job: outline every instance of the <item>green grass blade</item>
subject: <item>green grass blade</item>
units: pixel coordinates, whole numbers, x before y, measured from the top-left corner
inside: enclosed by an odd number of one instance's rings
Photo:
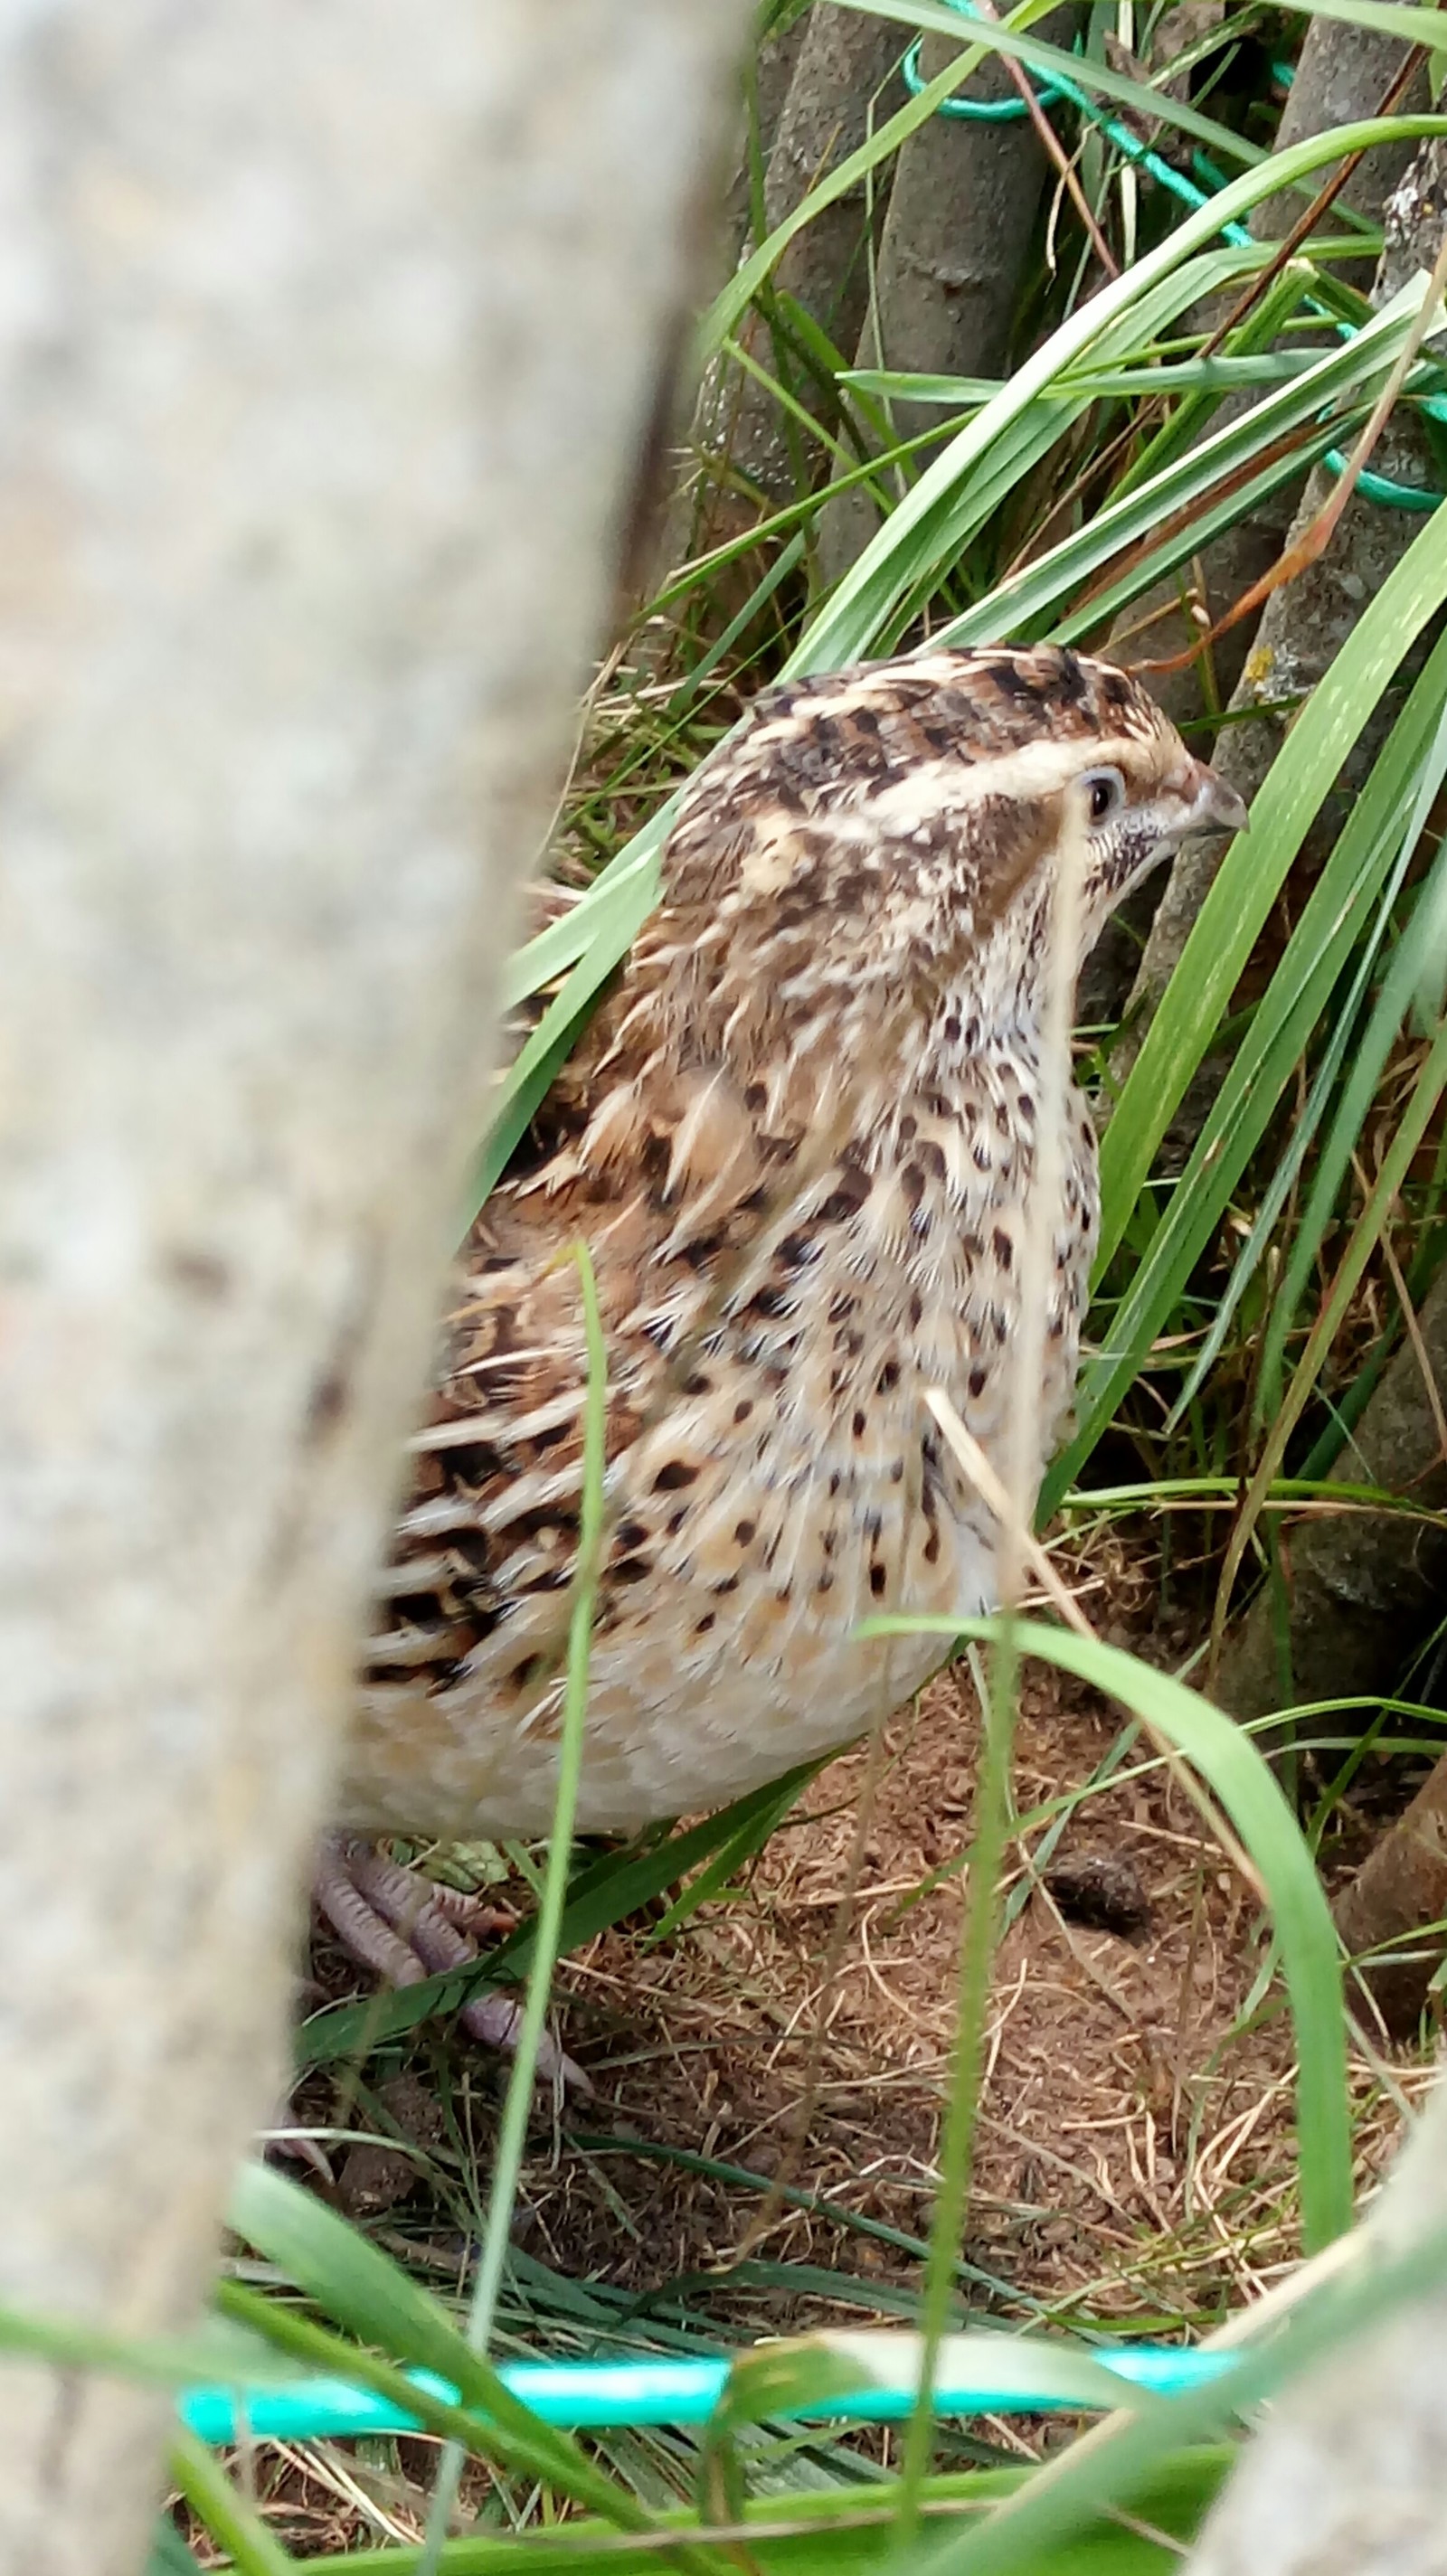
[[[165,2515],[154,2529],[150,2554],[146,2562],[144,2576],[200,2576],[200,2562],[189,2548],[174,2524]]]
[[[1297,2093],[1303,2238],[1314,2251],[1350,2226],[1352,2209],[1351,2141],[1347,2107],[1345,2042],[1338,1946],[1325,1895],[1288,1803],[1260,1753],[1235,1723],[1178,1681],[1119,1649],[1036,1622],[1015,1622],[1020,1653],[1036,1654],[1120,1702],[1187,1758],[1220,1802],[1259,1873],[1272,1908],[1298,2047]],[[997,1637],[1000,1622],[903,1616],[866,1622],[861,1635],[918,1631],[983,1639]]]
[[[213,2537],[226,2549],[237,2576],[290,2576],[298,2563],[276,2540],[253,2505],[242,2497],[217,2459],[191,2434],[181,2431],[172,2441],[169,2464],[172,2476],[183,2497]]]
[[[1280,391],[1093,515],[1088,524],[1045,552],[940,631],[941,644],[972,644],[1020,637],[1040,629],[1042,619],[1127,547],[1188,513],[1197,501],[1206,505],[1131,567],[1130,574],[1048,630],[1061,641],[1099,630],[1116,609],[1198,549],[1216,524],[1233,524],[1270,491],[1302,474],[1315,452],[1324,452],[1342,433],[1344,419],[1366,410],[1401,349],[1419,299],[1410,291],[1347,349],[1331,351]],[[1306,431],[1305,443],[1263,464],[1258,480],[1242,487],[1240,479],[1266,450]],[[1209,496],[1223,486],[1226,492],[1213,511]],[[1343,406],[1328,421],[1321,418],[1328,406]]]
[[[1390,962],[1366,1026],[1355,1049],[1332,1124],[1323,1142],[1264,1339],[1260,1375],[1263,1391],[1278,1383],[1287,1332],[1302,1300],[1337,1199],[1366,1124],[1390,1054],[1413,1003],[1435,915],[1439,925],[1447,882],[1447,848],[1439,848],[1407,931]],[[1409,860],[1447,769],[1447,655],[1440,644],[1436,658],[1442,665],[1437,736],[1404,837],[1403,862]]]
[[[981,50],[996,52],[1025,65],[1039,80],[1060,79],[1126,108],[1150,122],[1170,124],[1213,152],[1241,163],[1252,164],[1263,158],[1260,148],[1166,91],[1139,82],[1095,54],[1068,52],[1025,32],[1027,19],[1045,14],[1040,7],[1030,12],[1018,9],[1001,23],[981,28]],[[838,4],[868,15],[892,19],[913,30],[962,36],[962,16],[944,0],[838,0]]]
[[[1383,892],[1376,898],[1376,917],[1359,943],[1348,989],[1336,1010],[1319,1067],[1261,1197],[1261,1201],[1195,1363],[1165,1422],[1166,1434],[1173,1432],[1206,1382],[1228,1340],[1240,1303],[1264,1258],[1286,1204],[1298,1186],[1304,1165],[1337,1087],[1417,838],[1418,827],[1411,817]],[[1278,1372],[1277,1354],[1294,1301],[1290,1275],[1274,1296],[1257,1372],[1256,1416],[1261,1416],[1264,1391],[1275,1383]],[[1293,1229],[1292,1269],[1306,1246],[1321,1239],[1312,1224],[1310,1201]],[[1445,739],[1423,783],[1424,792],[1447,776],[1447,743]]]
[[[329,2316],[387,2359],[360,2352],[286,2309],[230,2283],[218,2285],[218,2304],[314,2367],[357,2376],[418,2414],[431,2428],[502,2464],[519,2466],[573,2500],[630,2532],[651,2528],[651,2518],[566,2435],[547,2426],[510,2392],[494,2370],[473,2352],[445,2309],[362,2232],[292,2182],[263,2165],[245,2166],[234,2188],[228,2222]],[[403,2379],[402,2368],[429,2370],[457,2391],[461,2407],[477,2410],[477,2422]]]
[[[1226,1073],[1185,1170],[1122,1298],[1106,1318],[1101,1349],[1085,1364],[1077,1393],[1075,1435],[1045,1476],[1039,1508],[1047,1519],[1074,1482],[1170,1318],[1301,1060],[1400,849],[1431,753],[1447,691],[1447,645],[1440,641],[1416,684],[1305,905],[1256,1015]],[[1259,817],[1276,773],[1289,760],[1292,776],[1279,806],[1293,817],[1261,873],[1275,889],[1328,783],[1327,764],[1335,757],[1334,708],[1320,709],[1320,690],[1294,728],[1255,806]],[[1238,840],[1224,864],[1237,882],[1227,895],[1252,908],[1262,890],[1246,874],[1261,858],[1254,817],[1252,835]],[[1194,934],[1161,1007],[1188,1015],[1194,1000]],[[1119,1234],[1122,1198],[1113,1198],[1112,1235]],[[1315,782],[1304,765],[1314,752],[1320,766]],[[1202,915],[1207,931],[1218,879]]]
[[[1307,831],[1379,699],[1424,627],[1447,599],[1447,512],[1437,512],[1390,574],[1320,682],[1284,744],[1254,803],[1250,834],[1238,836],[1213,884],[1103,1138],[1101,1157],[1102,1231],[1097,1276],[1118,1246],[1166,1129],[1206,1051]]]
[[[1107,329],[1190,257],[1211,244],[1224,224],[1244,218],[1262,198],[1352,151],[1447,131],[1447,118],[1421,117],[1368,120],[1312,137],[1273,158],[1268,166],[1247,171],[1120,277],[1106,284],[1026,359],[1000,393],[976,415],[925,471],[826,602],[787,665],[789,675],[832,668],[870,650],[913,585],[940,574],[959,538],[960,489],[989,465],[1002,437],[1016,434],[1048,384],[1095,347]]]
[[[1394,5],[1394,0],[1284,0],[1284,5],[1306,16],[1320,16],[1358,28],[1398,37],[1403,42],[1439,53],[1447,47],[1447,33],[1440,13],[1431,6]]]
[[[1243,1501],[1220,1577],[1218,1621],[1224,1616],[1244,1554],[1296,1424],[1300,1419],[1369,1260],[1388,1223],[1393,1204],[1447,1088],[1447,1025],[1444,1021],[1419,1072],[1322,1307],[1284,1395]]]
[[[990,48],[983,39],[964,46],[958,57],[821,180],[740,266],[704,317],[698,336],[699,355],[706,362],[736,330],[749,305],[768,280],[791,240],[828,206],[862,186],[976,69]],[[1046,12],[1055,0],[1028,0],[1010,15],[1006,28],[1022,27]],[[948,30],[957,40],[963,33],[958,17],[952,17]],[[913,33],[913,18],[904,20]]]
[[[569,1620],[564,1700],[558,1747],[558,1776],[547,1861],[522,2023],[518,2032],[493,2167],[487,2219],[468,2315],[465,2343],[474,2358],[484,2358],[491,2343],[499,2291],[508,2253],[512,2213],[525,2153],[529,2118],[564,1910],[584,1751],[592,1634],[605,1540],[604,1488],[608,1394],[607,1357],[593,1264],[586,1243],[573,1247],[583,1311],[587,1360],[578,1550]],[[456,2499],[464,2458],[461,2444],[449,2443],[439,2463],[422,2562],[422,2576],[435,2567]]]
[[[672,1832],[638,1852],[607,1853],[584,1867],[573,1879],[559,1934],[560,1954],[565,1955],[658,1898],[725,1845],[757,1849],[768,1819],[796,1797],[818,1766],[805,1766],[682,1832]],[[358,2005],[337,2007],[315,2015],[299,2033],[295,2049],[299,2066],[326,2063],[368,2052],[432,2016],[454,2014],[470,1995],[493,1982],[509,1982],[524,1971],[533,1954],[537,1925],[530,1919],[471,1968],[439,1975]]]
[[[1430,2294],[1447,2273],[1447,2231],[1438,2231],[1404,2257],[1374,2263],[1358,2260],[1347,2275],[1307,2294],[1274,2336],[1244,2346],[1228,2387],[1221,2383],[1181,2393],[1151,2415],[1119,2416],[1094,2442],[1077,2442],[1063,2456],[1028,2479],[974,2530],[939,2544],[926,2541],[900,2566],[903,2576],[1010,2576],[1010,2571],[1035,2570],[1090,2517],[1114,2507],[1129,2509],[1141,2494],[1141,2481],[1159,2472],[1171,2450],[1212,2438],[1237,2414],[1257,2406],[1326,2352],[1364,2337],[1374,2324]]]
[[[746,2502],[734,2550],[746,2552],[746,2565],[787,2576],[832,2576],[840,2568],[878,2568],[887,2554],[894,2509],[894,2485],[885,2483],[773,2495]],[[1165,2461],[1142,2483],[1134,2503],[1140,2531],[1102,2523],[1042,2551],[1032,2576],[1168,2576],[1179,2563],[1179,2545],[1192,2537],[1230,2464],[1231,2452],[1220,2445],[1198,2448]],[[516,2539],[484,2533],[449,2543],[440,2561],[445,2576],[583,2576],[621,2576],[616,2544],[599,2523],[572,2523],[564,2533],[535,2532]],[[964,2527],[1028,2485],[1028,2468],[946,2473],[931,2480],[924,2500],[930,2532]],[[336,2576],[414,2576],[416,2552],[403,2548],[371,2548],[342,2554],[328,2562]],[[669,2529],[698,2531],[697,2516],[682,2510],[659,2516]],[[636,2576],[653,2563],[651,2551],[627,2570]],[[1165,2535],[1166,2547],[1158,2547],[1144,2534],[1153,2529]]]
[[[772,2197],[916,2260],[925,2260],[930,2249],[924,2239],[851,2209],[847,2204],[795,2184],[780,2184],[775,2176],[658,2141],[575,2132],[572,2142],[580,2151],[627,2156],[665,2163],[735,2188],[748,2189],[766,2199]],[[982,2288],[1006,2304],[1040,2315],[1043,2303],[959,2255],[952,2266],[957,2284]]]

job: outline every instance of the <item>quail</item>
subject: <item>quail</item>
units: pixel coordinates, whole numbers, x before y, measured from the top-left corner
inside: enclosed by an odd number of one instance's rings
[[[661,899],[467,1241],[361,1677],[338,1822],[318,1868],[318,1898],[356,1954],[400,1979],[471,1954],[462,1905],[414,1883],[365,1839],[386,1833],[455,1839],[544,1833],[553,1808],[566,1627],[578,1542],[586,1351],[575,1241],[592,1254],[607,1352],[607,1533],[593,1634],[578,1829],[612,1834],[725,1803],[851,1739],[915,1693],[942,1651],[931,1636],[856,1634],[881,1609],[974,1615],[995,1603],[996,1523],[944,1444],[924,1397],[943,1388],[989,1461],[1004,1472],[1026,1206],[1036,1159],[1047,936],[1069,813],[1079,877],[1079,965],[1116,903],[1190,832],[1245,825],[1243,805],[1127,674],[1066,649],[925,650],[769,689],[689,784],[665,851]],[[1048,1296],[1037,1481],[1073,1387],[1098,1211],[1089,1110],[1070,1089]],[[504,2036],[511,2007],[491,1997],[471,2016],[473,2028]]]

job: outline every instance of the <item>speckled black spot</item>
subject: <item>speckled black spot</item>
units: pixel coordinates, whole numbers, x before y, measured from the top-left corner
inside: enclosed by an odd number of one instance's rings
[[[766,1283],[756,1291],[744,1311],[770,1321],[790,1312],[790,1299],[787,1291],[780,1287]]]
[[[516,1544],[544,1535],[565,1538],[576,1537],[579,1525],[577,1509],[559,1502],[531,1506],[519,1512],[507,1523],[504,1535],[509,1544]]]
[[[449,1479],[480,1488],[501,1471],[502,1463],[497,1449],[492,1443],[471,1443],[436,1453]]]
[[[702,1270],[711,1264],[725,1243],[725,1233],[721,1229],[693,1237],[681,1247],[681,1257],[693,1270]]]
[[[1087,695],[1087,679],[1080,660],[1068,648],[1060,650],[1057,666],[1056,687],[1064,704],[1073,706],[1083,703]]]
[[[878,1393],[887,1393],[898,1385],[901,1373],[899,1362],[891,1358],[882,1365],[876,1384]]]
[[[853,1436],[857,1439],[862,1439],[867,1429],[867,1418],[863,1410],[855,1410],[852,1419],[852,1426]]]
[[[753,1519],[743,1518],[736,1523],[734,1533],[735,1539],[740,1546],[748,1546],[755,1537],[757,1525]]]
[[[987,677],[1000,694],[1010,699],[1028,698],[1037,694],[1031,678],[1019,664],[1011,660],[1003,659],[987,666]]]
[[[844,1167],[835,1187],[818,1211],[818,1221],[824,1223],[844,1222],[856,1215],[868,1199],[872,1186],[870,1176],[854,1167]]]
[[[395,1597],[389,1605],[392,1615],[426,1631],[440,1634],[445,1626],[437,1596],[429,1591]]]
[[[883,1564],[876,1562],[870,1566],[869,1581],[871,1594],[876,1598],[883,1597],[886,1585],[886,1570]]]
[[[697,1465],[683,1460],[675,1459],[665,1463],[653,1478],[654,1491],[673,1490],[687,1486],[696,1480],[699,1471]]]

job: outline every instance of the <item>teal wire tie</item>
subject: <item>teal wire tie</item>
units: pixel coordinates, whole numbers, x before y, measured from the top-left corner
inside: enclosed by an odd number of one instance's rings
[[[1141,140],[1120,119],[1104,112],[1085,90],[1062,74],[1034,92],[1040,107],[1064,101],[1075,108],[1132,164],[1194,212],[1210,204],[1210,195]],[[1445,497],[1433,488],[1408,485],[1365,468],[1356,476],[1356,491],[1377,505],[1416,515],[1430,515]],[[1029,113],[1024,101],[1019,98],[995,102],[946,99],[936,112],[981,122],[1005,122]],[[902,74],[906,88],[917,97],[925,86],[920,67],[921,39],[917,39],[903,59]],[[1231,221],[1222,226],[1223,237],[1234,247],[1249,247],[1254,239],[1246,226]],[[1420,407],[1439,422],[1447,422],[1447,396],[1420,396]],[[980,23],[979,13],[972,0],[945,0],[958,16]],[[1192,164],[1216,185],[1222,184],[1220,174],[1202,152],[1195,152]],[[1323,462],[1337,476],[1346,471],[1347,461],[1339,450],[1329,450]],[[1353,336],[1352,327],[1316,307],[1345,340]],[[1273,62],[1273,79],[1290,87],[1290,66]]]
[[[530,2362],[501,2365],[499,2376],[512,2394],[552,2427],[581,2431],[705,2424],[726,2394],[732,2362],[723,2357],[704,2360],[645,2359],[569,2364]],[[180,2395],[177,2408],[187,2429],[209,2445],[228,2445],[244,2438],[273,2441],[355,2438],[420,2431],[420,2421],[389,2400],[339,2378],[320,2377],[241,2390],[218,2384],[191,2388]],[[1229,2352],[1140,2346],[1080,2347],[1082,2357],[1158,2397],[1194,2390],[1230,2372],[1237,2358]],[[977,2361],[973,2376],[952,2380],[946,2372],[933,2391],[933,2412],[942,2417],[1084,2411],[1080,2400],[989,2385]],[[854,2423],[900,2421],[914,2411],[914,2391],[908,2386],[873,2386],[816,2398],[780,2417]],[[456,2389],[427,2371],[408,2373],[414,2384],[451,2406],[459,2403]]]
[[[995,124],[1014,122],[1029,115],[1029,106],[1021,96],[988,101],[959,96],[948,97],[939,103],[936,113],[948,120]],[[911,95],[918,96],[926,86],[920,66],[923,38],[918,36],[906,54],[901,67],[902,78]],[[1046,110],[1070,94],[1065,84],[1057,80],[1034,90],[1037,105]],[[971,7],[965,14],[976,16],[977,12]],[[1074,50],[1080,50],[1078,37]]]

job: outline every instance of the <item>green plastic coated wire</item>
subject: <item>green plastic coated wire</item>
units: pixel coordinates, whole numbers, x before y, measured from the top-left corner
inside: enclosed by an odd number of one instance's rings
[[[1064,100],[1090,121],[1129,161],[1193,211],[1209,205],[1210,195],[1143,142],[1116,117],[1105,112],[1085,90],[1062,74],[1034,93],[1041,108]],[[1365,468],[1356,477],[1356,490],[1377,505],[1424,516],[1435,510],[1444,496],[1432,488],[1408,485]],[[937,113],[980,122],[1007,122],[1029,113],[1023,98],[996,101],[945,99]],[[920,67],[921,39],[916,39],[904,58],[901,76],[912,95],[919,95],[925,86]],[[1253,235],[1237,222],[1222,225],[1223,237],[1235,247],[1251,246]],[[1447,422],[1447,396],[1420,397],[1420,407],[1440,422]],[[944,0],[960,16],[983,24],[973,0]],[[1219,186],[1220,176],[1199,151],[1193,157],[1195,167]],[[1346,471],[1346,459],[1334,449],[1323,460],[1334,474]],[[1272,63],[1273,78],[1289,88],[1292,76],[1289,65]],[[1314,306],[1346,338],[1353,336],[1352,326]]]
[[[936,112],[947,120],[987,123],[1011,123],[1029,115],[1029,108],[1023,97],[1015,96],[988,102],[955,95],[942,100]],[[901,69],[905,85],[912,95],[918,96],[926,85],[920,66],[923,38],[918,37],[905,56]],[[1059,80],[1047,84],[1035,91],[1036,103],[1044,110],[1071,93]],[[1080,52],[1080,40],[1077,36],[1072,50]],[[971,7],[966,14],[973,16],[979,14]]]
[[[722,2357],[698,2360],[641,2359],[571,2364],[531,2362],[501,2366],[500,2375],[512,2394],[554,2427],[580,2431],[707,2423],[726,2393],[733,2362]],[[365,2388],[320,2375],[291,2383],[237,2390],[220,2384],[187,2389],[177,2401],[186,2428],[202,2441],[351,2439],[420,2429],[416,2417]],[[1080,2344],[1058,2348],[1160,2398],[1199,2388],[1233,2369],[1237,2357],[1229,2352],[1141,2346],[1103,2347]],[[948,2338],[932,2402],[939,2417],[1081,2411],[1081,2396],[1020,2389],[1003,2368],[993,2385],[980,2358],[952,2369]],[[817,2397],[791,2412],[801,2419],[858,2422],[900,2421],[916,2404],[912,2374],[894,2371],[891,2383]],[[457,2391],[429,2372],[409,2373],[417,2385],[447,2403],[457,2403]],[[875,2345],[882,2363],[909,2338],[885,2331],[857,2340]]]

